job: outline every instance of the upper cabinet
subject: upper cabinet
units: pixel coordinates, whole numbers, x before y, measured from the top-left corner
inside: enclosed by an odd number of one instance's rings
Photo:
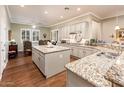
[[[101,40],[101,24],[93,20],[92,19],[91,31],[90,35],[91,33],[90,38]]]
[[[79,34],[79,33],[81,34],[83,39],[92,39],[90,38],[96,39],[100,39],[101,37],[101,24],[100,22],[93,19],[93,17],[89,16],[82,18],[76,20],[76,19],[73,21],[66,23],[61,24],[57,26],[54,27],[58,29],[58,39],[56,40],[60,41],[62,40],[66,40],[70,39],[70,34]]]

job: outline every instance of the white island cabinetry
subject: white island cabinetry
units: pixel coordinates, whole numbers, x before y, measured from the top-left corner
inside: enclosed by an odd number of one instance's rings
[[[32,59],[35,64],[36,64],[39,69],[44,75],[47,79],[48,78],[65,70],[65,67],[64,67],[69,61],[70,63],[70,49],[65,47],[57,46],[52,47],[54,48],[47,48],[47,46],[34,46],[32,50]]]

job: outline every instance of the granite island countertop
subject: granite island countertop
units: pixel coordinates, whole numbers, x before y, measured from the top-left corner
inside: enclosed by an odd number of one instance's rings
[[[66,64],[65,68],[66,66],[66,68],[74,73],[83,79],[88,81],[90,83],[94,85],[94,86],[101,87],[111,87],[112,85],[112,83],[104,77],[106,73],[112,66],[112,65],[116,63],[117,59],[118,58],[112,59],[110,59],[104,56],[97,56],[98,53],[101,53],[101,51],[108,52],[116,52],[111,49],[106,48],[102,47],[96,47],[99,51],[93,54],[80,59],[71,63]]]
[[[50,47],[47,45],[40,45],[38,46],[34,46],[32,47],[45,54],[47,54],[57,52],[69,50],[71,49],[67,47],[57,46],[54,45]]]

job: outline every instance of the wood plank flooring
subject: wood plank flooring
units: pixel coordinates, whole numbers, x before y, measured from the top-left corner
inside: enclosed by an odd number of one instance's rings
[[[66,86],[66,71],[65,71],[54,76],[48,79],[45,79],[45,77],[43,75],[32,61],[32,57],[30,56],[24,57],[23,54],[19,54],[19,56],[15,59],[10,59],[5,70],[4,71],[2,79],[0,82],[0,86],[6,87],[4,86],[14,87],[12,86],[17,87],[62,87]],[[71,55],[70,60],[72,61],[76,60],[79,58],[72,57]]]

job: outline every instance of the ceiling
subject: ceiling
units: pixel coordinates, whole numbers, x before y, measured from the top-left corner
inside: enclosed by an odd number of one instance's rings
[[[70,19],[77,16],[82,15],[86,13],[92,12],[93,13],[99,17],[100,19],[104,19],[109,17],[116,16],[121,14],[122,16],[124,13],[124,5],[67,5],[69,6],[61,5],[25,5],[24,7],[20,7],[20,5],[8,5],[7,8],[11,22],[14,23],[29,24],[33,25],[48,26],[64,21],[68,19]],[[68,7],[69,9],[69,11],[65,11],[64,7]],[[47,11],[48,13],[49,14],[45,14],[44,11]],[[77,8],[80,8],[80,11],[77,11]],[[62,16],[63,16],[63,18],[59,17]]]

